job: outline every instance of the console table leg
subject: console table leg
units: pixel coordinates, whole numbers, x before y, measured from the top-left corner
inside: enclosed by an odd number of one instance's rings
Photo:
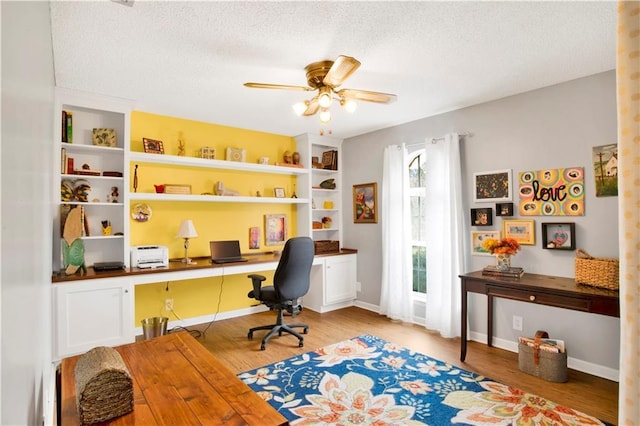
[[[464,280],[462,280],[461,305],[461,351],[460,358],[461,362],[465,362],[467,347],[467,291],[466,286]]]
[[[492,348],[492,340],[493,318],[493,296],[492,296],[488,294],[487,297],[488,301],[487,310],[487,345]]]

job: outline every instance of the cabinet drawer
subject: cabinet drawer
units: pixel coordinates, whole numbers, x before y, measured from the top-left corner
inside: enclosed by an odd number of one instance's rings
[[[522,290],[511,289],[495,286],[488,286],[487,293],[490,296],[494,296],[532,303],[536,303],[563,308],[587,312],[591,311],[591,300],[586,298],[568,296],[541,292]]]

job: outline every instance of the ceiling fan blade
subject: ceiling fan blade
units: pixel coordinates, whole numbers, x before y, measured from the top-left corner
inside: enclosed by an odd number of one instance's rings
[[[337,92],[340,97],[362,101],[370,102],[383,103],[389,103],[393,102],[397,100],[397,96],[393,94],[353,89],[343,89]]]
[[[340,86],[350,75],[358,69],[361,64],[359,61],[352,57],[341,55],[336,59],[324,78],[323,81],[324,85],[334,87]]]
[[[309,101],[309,104],[303,114],[305,116],[309,116],[313,115],[318,111],[319,107],[318,99],[319,98],[315,97]]]
[[[247,82],[243,85],[250,88],[278,89],[289,90],[307,91],[316,90],[309,87],[304,86],[284,85],[277,84],[259,83],[251,82]]]

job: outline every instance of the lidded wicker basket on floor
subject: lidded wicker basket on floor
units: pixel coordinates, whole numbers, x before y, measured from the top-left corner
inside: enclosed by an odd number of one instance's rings
[[[107,347],[95,347],[80,357],[74,371],[77,403],[81,424],[92,424],[102,422],[128,413],[133,411],[133,382],[130,374],[121,356],[115,349]]]
[[[576,250],[575,267],[575,282],[581,284],[612,290],[619,290],[619,260],[610,258],[594,258],[582,249]]]

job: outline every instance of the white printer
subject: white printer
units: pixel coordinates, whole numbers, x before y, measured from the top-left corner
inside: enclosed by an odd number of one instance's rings
[[[152,245],[144,245],[140,246],[131,246],[130,263],[131,267],[146,268],[167,267],[169,263],[168,253],[168,249],[166,246]]]

